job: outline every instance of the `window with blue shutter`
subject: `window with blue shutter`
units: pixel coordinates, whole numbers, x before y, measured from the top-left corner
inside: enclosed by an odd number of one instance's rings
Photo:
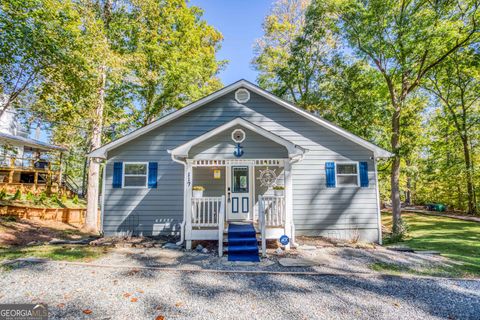
[[[121,162],[114,162],[113,171],[112,187],[115,188],[121,188],[122,186],[122,179],[123,163]]]
[[[148,177],[148,188],[157,188],[157,181],[158,163],[156,162],[149,162]]]
[[[334,188],[336,187],[335,174],[336,176],[335,169],[335,163],[333,162],[327,162],[325,163],[326,179],[326,187],[329,188]]]
[[[368,163],[366,162],[361,162],[359,163],[360,175],[360,186],[363,187],[367,187],[369,186],[368,169]]]

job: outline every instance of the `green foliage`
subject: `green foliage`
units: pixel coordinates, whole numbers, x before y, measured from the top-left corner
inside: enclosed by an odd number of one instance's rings
[[[35,203],[38,204],[46,204],[48,198],[46,193],[45,192],[41,192],[37,199],[36,199]]]
[[[34,201],[35,199],[35,195],[30,191],[28,191],[25,198],[28,201]]]
[[[68,199],[66,195],[64,193],[61,197],[61,201],[62,203],[66,203]]]
[[[79,202],[79,200],[78,195],[74,195],[73,199],[72,197],[72,201],[74,204],[78,204]]]
[[[0,190],[0,200],[5,200],[7,196],[6,190],[5,189],[1,189],[3,190]]]
[[[13,197],[12,196],[12,200],[20,200],[22,197],[22,193],[20,189],[17,189]]]

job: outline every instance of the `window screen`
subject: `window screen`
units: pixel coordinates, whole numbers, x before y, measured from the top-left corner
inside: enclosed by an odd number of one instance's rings
[[[147,183],[147,163],[125,163],[124,178],[124,187],[146,187]]]
[[[337,163],[336,167],[337,169],[337,185],[340,186],[358,186],[358,175],[357,164],[355,163],[351,163],[345,164]]]

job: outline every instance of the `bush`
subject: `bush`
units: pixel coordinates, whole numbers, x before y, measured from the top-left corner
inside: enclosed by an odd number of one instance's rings
[[[66,203],[67,199],[68,200],[66,195],[64,193],[61,198],[61,202],[64,203]]]
[[[400,231],[395,234],[393,233],[387,237],[386,236],[385,243],[386,244],[391,244],[395,243],[400,242],[405,239],[408,234],[409,230],[409,227],[407,223],[402,219],[400,223]]]
[[[78,195],[75,195],[72,200],[72,201],[74,204],[78,204],[79,202]]]
[[[47,194],[45,192],[41,192],[36,202],[36,203],[45,204],[45,203],[47,199]]]
[[[21,191],[19,190],[21,189],[17,189],[12,199],[13,200],[17,200],[21,199],[22,195]]]
[[[26,200],[30,201],[34,201],[35,200],[35,196],[31,191],[28,191],[27,195],[26,193]]]
[[[5,190],[3,188],[0,192],[0,200],[4,200],[6,198],[7,194]]]

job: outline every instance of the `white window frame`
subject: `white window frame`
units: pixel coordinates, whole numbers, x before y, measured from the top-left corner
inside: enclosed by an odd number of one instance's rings
[[[336,187],[352,188],[356,188],[360,187],[360,181],[359,162],[357,161],[344,161],[340,162],[335,162]],[[351,164],[356,165],[357,170],[357,174],[339,174],[338,172],[338,165],[353,165]],[[340,185],[339,183],[338,176],[352,176],[356,175],[357,177],[357,184],[355,185]]]
[[[122,176],[122,182],[123,188],[139,189],[143,189],[148,187],[149,166],[148,162],[125,162],[123,163]],[[125,172],[126,166],[132,164],[136,165],[134,164],[146,165],[145,184],[144,186],[126,186],[125,183],[125,179],[126,175]],[[142,174],[128,174],[128,176],[145,176]]]

